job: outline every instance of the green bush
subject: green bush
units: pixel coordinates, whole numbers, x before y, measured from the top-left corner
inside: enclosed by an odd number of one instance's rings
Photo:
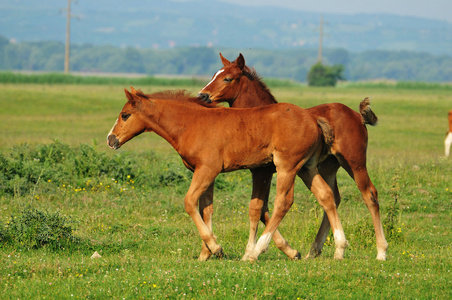
[[[25,194],[29,193],[39,184],[45,182],[60,186],[64,184],[70,184],[73,186],[79,186],[88,180],[98,180],[102,178],[109,178],[117,181],[122,182],[138,177],[142,169],[137,167],[137,162],[132,160],[130,156],[120,154],[113,156],[109,156],[103,152],[97,150],[95,146],[91,145],[83,144],[76,148],[71,148],[67,145],[58,141],[54,141],[54,143],[32,147],[26,144],[16,146],[5,154],[0,153],[0,195],[8,195]]]
[[[7,225],[0,230],[0,241],[6,244],[10,244],[16,247],[29,250],[41,248],[45,246],[52,250],[60,250],[75,246],[83,241],[72,234],[74,230],[72,226],[73,222],[66,217],[59,214],[59,212],[53,213],[46,211],[42,211],[35,208],[28,208],[23,210],[17,215],[13,215]]]
[[[343,76],[344,66],[340,65],[328,66],[323,65],[321,62],[316,63],[310,70],[307,76],[308,86],[335,86],[338,80],[344,79]]]

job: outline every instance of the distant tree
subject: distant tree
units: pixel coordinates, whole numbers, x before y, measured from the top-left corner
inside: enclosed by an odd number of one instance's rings
[[[9,43],[8,39],[0,35],[0,67],[1,69],[5,68],[5,59],[4,50],[5,48]]]
[[[3,36],[0,35],[0,51],[2,51],[3,50],[5,46],[9,44],[9,40]]]
[[[343,76],[344,66],[342,65],[326,66],[319,62],[312,66],[307,76],[308,86],[335,86],[338,80],[344,79]]]

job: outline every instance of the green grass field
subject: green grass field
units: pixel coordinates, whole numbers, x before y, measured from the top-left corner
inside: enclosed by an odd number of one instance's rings
[[[115,82],[91,84],[1,83],[0,138],[0,291],[1,299],[151,299],[155,298],[202,299],[343,299],[450,299],[452,294],[452,159],[444,157],[444,140],[447,129],[447,113],[452,107],[452,90],[448,87],[411,84],[403,86],[342,84],[335,88],[311,88],[294,85],[275,85],[270,88],[278,100],[308,107],[327,102],[341,102],[356,110],[363,97],[371,97],[373,110],[379,118],[378,126],[369,128],[368,170],[379,192],[382,218],[389,247],[387,262],[376,261],[375,237],[369,214],[352,179],[341,169],[338,180],[342,198],[339,214],[350,245],[343,261],[333,260],[334,242],[330,235],[320,258],[291,262],[272,244],[256,263],[240,262],[248,237],[248,206],[251,190],[251,176],[247,170],[220,175],[216,181],[214,231],[227,256],[202,262],[196,260],[201,248],[201,240],[192,220],[184,211],[183,198],[189,186],[191,175],[167,142],[154,134],[144,134],[134,139],[115,152],[106,146],[106,137],[126,100],[123,90],[131,85],[147,93],[170,88],[182,88],[196,93],[203,85],[196,82],[181,83],[177,86],[139,84]],[[295,202],[279,228],[290,244],[303,254],[307,254],[323,214],[315,199],[298,179],[295,190]],[[89,258],[96,251],[102,256],[97,259]],[[275,195],[274,182],[271,197]]]

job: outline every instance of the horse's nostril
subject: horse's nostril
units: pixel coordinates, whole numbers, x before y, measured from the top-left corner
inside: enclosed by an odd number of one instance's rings
[[[196,96],[198,96],[198,98],[207,103],[211,103],[212,102],[210,98],[210,95],[206,93],[200,93]]]
[[[114,134],[110,134],[112,135],[109,135],[107,139],[108,139],[108,144],[110,148],[117,149],[119,144],[119,138],[118,140]]]

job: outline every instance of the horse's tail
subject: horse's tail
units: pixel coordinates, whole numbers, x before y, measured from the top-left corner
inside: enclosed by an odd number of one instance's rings
[[[334,132],[331,126],[328,121],[324,118],[322,117],[318,117],[317,119],[317,123],[320,129],[321,129],[322,135],[324,142],[328,149],[331,148],[334,141]]]
[[[370,100],[367,96],[365,99],[361,101],[359,108],[362,119],[363,124],[368,124],[374,126],[377,124],[378,120],[377,116],[373,112],[370,107]]]

